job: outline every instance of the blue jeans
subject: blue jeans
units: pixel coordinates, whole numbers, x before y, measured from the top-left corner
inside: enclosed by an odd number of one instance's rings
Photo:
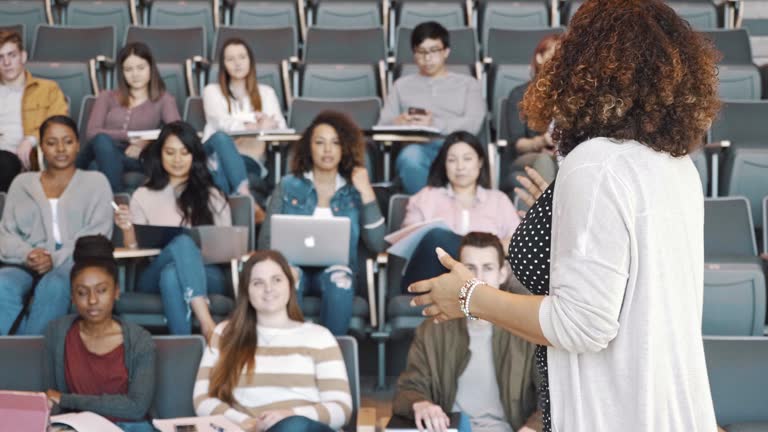
[[[222,294],[226,289],[226,278],[221,268],[215,265],[204,266],[200,250],[191,237],[185,234],[181,234],[174,238],[149,265],[140,275],[137,285],[137,291],[148,293],[160,293],[170,333],[175,334],[191,334],[191,310],[189,303],[192,298],[199,297],[205,297],[211,293]]]
[[[443,140],[438,140],[422,144],[410,144],[406,146],[401,150],[396,159],[396,175],[401,179],[404,190],[407,194],[414,194],[426,186],[430,167],[442,147]]]
[[[137,422],[116,422],[115,424],[125,432],[154,432],[155,428],[147,421],[139,421]]]
[[[89,169],[92,162],[95,160],[99,171],[103,173],[107,178],[114,193],[119,193],[124,191],[123,178],[124,171],[143,171],[141,162],[137,159],[132,159],[125,155],[125,151],[126,145],[116,141],[108,135],[101,133],[93,137],[81,150],[77,157],[76,166],[81,169]]]
[[[327,425],[300,415],[296,415],[287,417],[273,425],[267,432],[333,432],[333,430]]]
[[[204,148],[209,160],[209,167],[215,184],[227,195],[231,195],[235,194],[240,186],[248,181],[245,162],[243,157],[239,153],[231,137],[224,133],[220,132],[215,132],[204,144]]]
[[[402,292],[406,294],[408,285],[418,281],[432,278],[438,276],[447,272],[447,271],[437,258],[435,251],[435,247],[441,247],[455,259],[459,260],[458,251],[462,237],[452,231],[444,229],[437,228],[431,230],[425,234],[415,249],[411,258],[405,268],[401,284]]]
[[[300,282],[297,290],[299,306],[303,305],[303,295],[313,295],[321,297],[320,324],[326,327],[335,335],[345,335],[348,331],[352,313],[352,309],[355,291],[353,273],[349,267],[337,265],[325,268],[305,267],[300,268]]]
[[[72,266],[72,259],[67,261],[43,275],[36,285],[33,299],[30,305],[28,314],[21,322],[17,334],[22,335],[39,335],[43,333],[49,322],[64,315],[68,312],[71,302],[69,274]],[[12,266],[0,268],[0,335],[7,335],[13,323],[23,308],[23,298],[33,288],[34,280],[32,274],[21,268]]]
[[[457,428],[459,432],[471,432],[471,421],[469,416],[463,412],[460,414],[460,418],[458,428]]]

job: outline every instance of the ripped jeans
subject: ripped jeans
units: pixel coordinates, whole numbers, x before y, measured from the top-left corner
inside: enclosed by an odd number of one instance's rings
[[[331,331],[335,336],[347,334],[352,314],[352,307],[355,294],[354,277],[350,268],[342,265],[336,265],[325,268],[313,267],[300,267],[300,282],[297,290],[299,306],[303,308],[303,297],[307,295],[321,297],[320,318],[320,323]]]
[[[226,289],[226,278],[221,268],[215,265],[204,265],[200,250],[191,237],[185,234],[181,234],[168,243],[158,256],[145,268],[139,277],[136,288],[137,292],[152,293],[160,293],[170,334],[190,334],[192,313],[189,302],[192,298],[214,294],[223,294]]]

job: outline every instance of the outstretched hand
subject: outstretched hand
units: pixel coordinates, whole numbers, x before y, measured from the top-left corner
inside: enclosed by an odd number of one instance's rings
[[[441,248],[437,248],[436,252],[440,262],[450,272],[434,278],[413,283],[409,286],[408,291],[415,294],[422,294],[413,298],[410,306],[428,306],[423,310],[423,315],[434,318],[436,322],[440,322],[465,317],[459,306],[459,293],[460,289],[466,281],[473,278],[474,274],[461,263],[455,260]]]

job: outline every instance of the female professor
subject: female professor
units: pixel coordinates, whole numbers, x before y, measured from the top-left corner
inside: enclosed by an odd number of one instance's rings
[[[414,305],[429,305],[423,312],[439,321],[469,316],[488,320],[538,345],[537,362],[546,380],[542,400],[546,430],[575,432],[610,431],[716,431],[716,427],[704,356],[701,329],[703,277],[703,203],[701,183],[688,154],[698,146],[718,109],[716,62],[718,56],[714,48],[661,0],[588,0],[577,11],[557,53],[528,89],[521,106],[532,129],[543,130],[554,121],[553,138],[562,155],[566,155],[555,182],[546,189],[516,231],[510,246],[510,262],[517,276],[535,295],[515,295],[486,286],[444,252],[437,252],[450,273],[411,285],[410,292],[427,294],[414,298]]]

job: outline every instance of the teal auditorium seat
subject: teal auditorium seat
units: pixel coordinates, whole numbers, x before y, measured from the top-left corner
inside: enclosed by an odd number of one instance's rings
[[[373,0],[317,0],[312,3],[312,9],[315,20],[314,25],[319,27],[343,29],[368,28],[382,26],[382,7],[381,2]]]
[[[23,37],[25,46],[28,50],[34,45],[36,33],[36,29],[39,24],[52,24],[52,16],[50,16],[43,0],[0,0],[0,27],[7,27],[22,24],[24,31]]]
[[[723,57],[718,65],[719,91],[721,99],[734,100],[759,100],[761,96],[761,79],[759,69],[753,63],[748,32],[744,29],[726,30],[719,29],[701,32],[704,36],[712,40],[718,50],[722,53]]]
[[[766,401],[766,389],[768,389],[768,337],[722,337],[704,336],[704,350],[715,412],[718,424],[725,427],[728,432],[768,432],[768,411]]]
[[[87,26],[110,25],[114,26],[116,30],[116,40],[123,42],[128,26],[137,24],[136,12],[129,0],[55,0],[61,9],[61,24],[67,26]]]
[[[727,198],[709,198],[705,200],[704,245],[705,260],[704,281],[703,330],[704,335],[741,336],[763,335],[766,312],[766,284],[761,261],[758,256],[749,204],[743,197],[729,197]]]
[[[483,46],[487,46],[489,39],[489,30],[493,28],[517,30],[546,28],[550,26],[550,15],[548,2],[541,0],[526,0],[511,2],[500,0],[480,0],[477,5],[477,12],[479,21],[478,25]]]
[[[414,28],[419,24],[426,21],[436,21],[448,29],[453,29],[462,28],[468,26],[466,5],[464,1],[455,0],[451,1],[442,1],[438,2],[426,0],[405,0],[396,2],[395,9],[397,26]]]
[[[214,11],[214,4],[219,3],[209,0],[152,0],[148,10],[147,22],[150,27],[163,27],[167,28],[176,27],[184,27],[199,26],[204,28],[205,40],[206,45],[209,52],[211,47],[214,35],[218,26],[215,17],[218,17],[218,13]]]

